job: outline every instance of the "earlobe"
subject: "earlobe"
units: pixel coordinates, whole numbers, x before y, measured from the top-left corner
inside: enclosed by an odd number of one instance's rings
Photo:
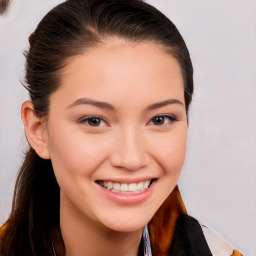
[[[48,140],[45,119],[36,115],[33,104],[31,101],[27,101],[22,104],[21,111],[21,115],[27,139],[30,145],[42,159],[50,159],[50,154],[48,146]]]

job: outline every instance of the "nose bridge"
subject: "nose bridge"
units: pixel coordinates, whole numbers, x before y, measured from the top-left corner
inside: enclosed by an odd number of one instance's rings
[[[121,132],[116,135],[114,149],[111,156],[111,164],[117,167],[122,167],[126,169],[132,170],[136,170],[143,167],[147,165],[149,158],[148,153],[147,155],[146,147],[143,135],[137,127],[129,126],[119,131]]]

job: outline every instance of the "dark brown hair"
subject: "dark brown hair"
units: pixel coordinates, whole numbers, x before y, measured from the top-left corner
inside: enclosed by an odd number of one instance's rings
[[[0,14],[3,14],[6,10],[8,6],[9,2],[9,0],[0,0]]]
[[[47,116],[49,104],[49,96],[58,89],[62,79],[61,72],[69,58],[80,54],[89,49],[105,42],[112,37],[117,37],[133,42],[151,41],[156,43],[177,59],[182,71],[184,83],[184,95],[187,112],[191,101],[193,90],[193,69],[188,50],[180,34],[174,24],[158,10],[142,1],[134,0],[68,0],[54,8],[44,17],[33,34],[29,37],[30,47],[26,54],[26,87],[28,91],[37,116]],[[9,217],[0,252],[4,256],[53,255],[51,240],[51,231],[59,225],[59,187],[55,178],[50,160],[41,159],[31,147],[25,158],[17,179],[11,213]]]

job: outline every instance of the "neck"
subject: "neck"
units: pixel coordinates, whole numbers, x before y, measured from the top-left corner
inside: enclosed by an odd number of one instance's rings
[[[60,214],[60,228],[66,251],[66,256],[96,256],[100,255],[109,256],[137,256],[142,235],[143,229],[129,232],[121,232],[110,229],[85,215],[75,208],[73,204],[66,198],[63,201],[61,195]]]

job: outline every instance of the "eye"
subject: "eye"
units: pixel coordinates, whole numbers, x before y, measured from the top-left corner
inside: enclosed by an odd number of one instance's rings
[[[155,125],[160,126],[170,123],[177,121],[177,119],[172,115],[159,115],[154,117],[153,117],[150,122],[150,124],[151,124]]]
[[[84,117],[79,120],[78,119],[78,123],[87,124],[88,126],[97,127],[108,126],[107,122],[101,117],[97,116],[87,116],[89,117]]]

